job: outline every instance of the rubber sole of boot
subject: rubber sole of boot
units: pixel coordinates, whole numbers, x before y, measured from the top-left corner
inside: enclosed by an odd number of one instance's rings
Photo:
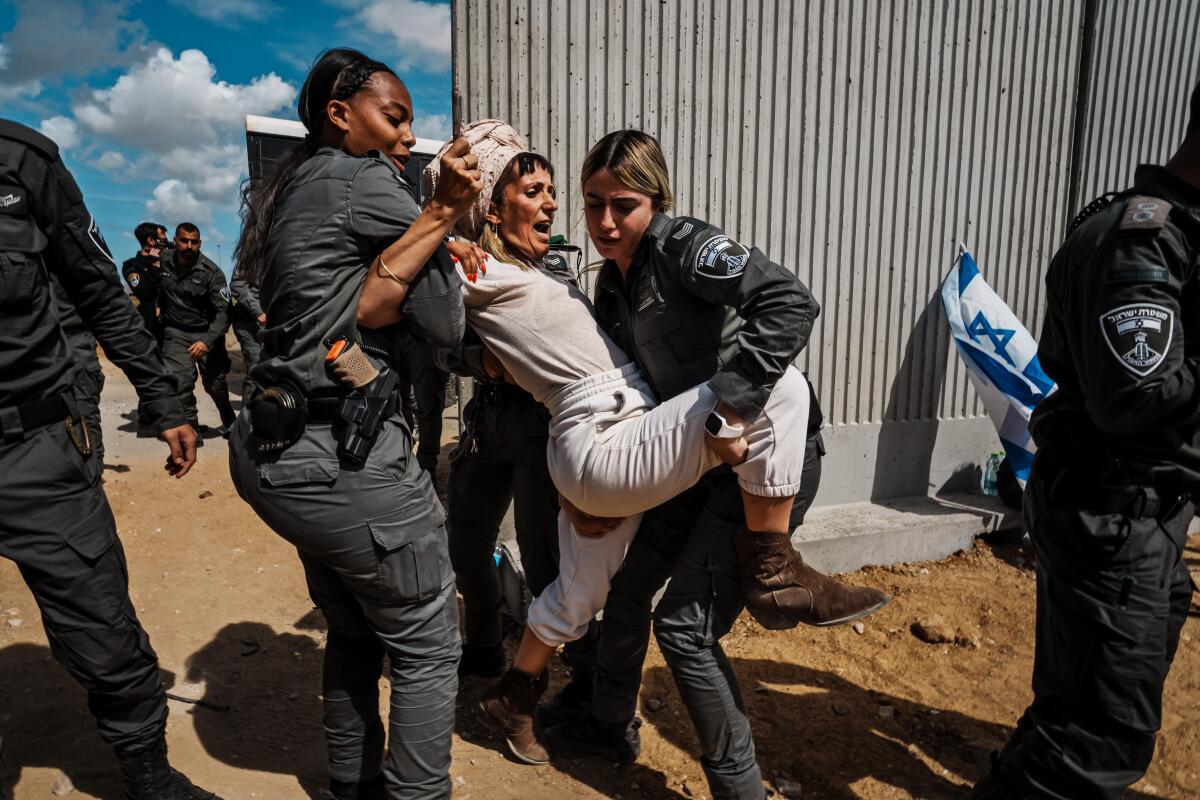
[[[522,763],[533,766],[541,766],[549,763],[549,759],[543,760],[538,760],[522,754],[513,743],[501,725],[491,716],[483,702],[479,701],[478,706],[480,719],[487,728],[504,739],[507,751],[511,754],[513,758]]]
[[[756,621],[764,628],[770,630],[790,630],[802,624],[814,627],[823,628],[836,626],[852,622],[866,617],[881,609],[890,603],[892,598],[886,595],[884,599],[873,605],[837,619],[813,622],[795,618],[779,610],[774,610],[767,612],[756,612],[747,605],[747,610]]]

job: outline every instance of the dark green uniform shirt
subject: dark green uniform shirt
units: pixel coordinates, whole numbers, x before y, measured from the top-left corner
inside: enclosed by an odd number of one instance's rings
[[[160,320],[164,326],[198,334],[196,340],[204,342],[211,350],[224,334],[229,324],[230,294],[224,275],[216,264],[201,253],[192,268],[186,268],[180,263],[178,249],[164,251],[160,258],[162,281],[157,300],[161,313]]]
[[[0,119],[0,410],[69,392],[77,368],[55,309],[50,274],[57,278],[68,299],[114,363],[122,368],[136,389],[150,423],[159,431],[185,423],[172,383],[156,353],[156,345],[123,292],[115,264],[73,178],[63,164],[53,142],[27,127]]]
[[[1059,387],[1032,412],[1031,431],[1039,447],[1051,450],[1059,461],[1085,470],[1114,458],[1159,488],[1180,492],[1200,491],[1200,262],[1200,190],[1157,166],[1142,166],[1137,169],[1134,187],[1078,226],[1055,256],[1047,272],[1047,314],[1038,349],[1040,364]]]
[[[327,341],[343,336],[382,347],[402,339],[395,331],[359,332],[357,326],[358,301],[371,261],[407,230],[420,212],[413,189],[391,161],[374,152],[355,158],[334,147],[324,146],[300,166],[279,198],[267,246],[268,271],[259,296],[267,315],[261,362],[251,373],[259,386],[290,384],[308,395],[337,393],[344,390],[324,369]],[[402,307],[408,332],[435,347],[450,347],[460,342],[465,323],[459,279],[446,250],[441,247],[411,285]]]

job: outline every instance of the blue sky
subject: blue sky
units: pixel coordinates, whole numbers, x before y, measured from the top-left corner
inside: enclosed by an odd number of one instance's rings
[[[160,0],[148,2],[90,2],[86,0],[0,0],[0,114],[38,129],[57,141],[118,261],[137,251],[131,234],[135,224],[150,218],[170,227],[186,219],[201,226],[205,250],[228,271],[238,231],[238,191],[246,171],[244,114],[295,118],[295,100],[310,62],[324,47],[351,45],[392,66],[405,80],[413,96],[418,136],[446,138],[450,127],[450,16],[448,0],[330,0],[291,4],[276,0]]]

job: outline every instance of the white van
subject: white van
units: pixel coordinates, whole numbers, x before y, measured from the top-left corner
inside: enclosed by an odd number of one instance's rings
[[[245,119],[249,174],[251,180],[272,174],[278,161],[299,143],[306,134],[306,130],[300,121],[252,115],[247,115]],[[443,143],[432,139],[418,138],[415,146],[411,149],[412,155],[406,166],[405,175],[417,189],[419,196],[421,189],[421,173],[425,166],[432,161]],[[419,197],[421,203],[425,198]]]

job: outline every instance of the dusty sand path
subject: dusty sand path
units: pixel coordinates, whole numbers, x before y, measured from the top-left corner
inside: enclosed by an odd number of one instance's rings
[[[981,547],[943,562],[867,570],[850,578],[886,588],[897,600],[856,630],[766,632],[743,616],[725,642],[754,721],[761,764],[772,788],[782,781],[800,783],[803,798],[956,798],[984,768],[1029,697],[1033,610],[1033,572],[1010,548]],[[324,776],[319,687],[323,634],[320,616],[312,611],[295,554],[236,497],[228,478],[224,440],[208,440],[194,474],[175,482],[162,473],[163,444],[134,438],[121,414],[132,407],[132,390],[111,367],[104,407],[109,469],[105,482],[129,559],[132,596],[175,693],[229,707],[221,710],[172,701],[169,738],[173,762],[200,783],[227,798],[318,798]],[[97,736],[80,690],[51,658],[32,599],[11,562],[0,562],[0,732],[6,744],[0,775],[19,800],[46,798],[65,772],[76,787],[70,798],[120,798],[115,763]],[[642,694],[644,756],[632,767],[573,763],[530,769],[507,760],[474,718],[473,704],[486,682],[470,679],[461,689],[453,771],[458,798],[695,798],[707,796],[691,726],[657,648],[652,643]],[[1200,798],[1200,628],[1193,613],[1168,687],[1166,721],[1153,767],[1136,797]],[[909,631],[915,620],[939,613],[965,643],[930,645]],[[203,420],[216,424],[210,402],[200,397]],[[1200,541],[1193,540],[1188,558],[1200,567]]]

